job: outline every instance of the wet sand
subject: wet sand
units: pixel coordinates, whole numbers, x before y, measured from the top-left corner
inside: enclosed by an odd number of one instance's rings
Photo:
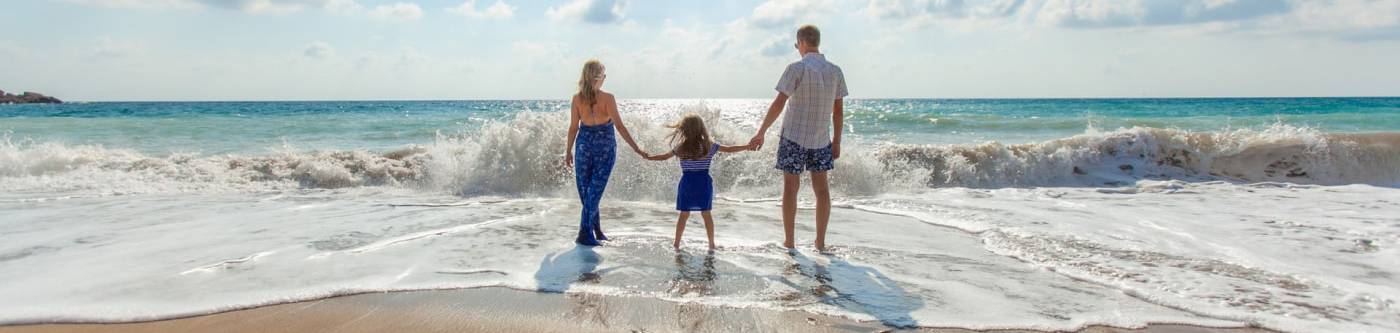
[[[360,294],[312,301],[274,305],[201,316],[147,322],[106,324],[49,324],[0,327],[0,333],[115,332],[571,332],[877,332],[902,331],[879,324],[795,311],[732,308],[670,302],[656,299],[582,294],[539,293],[501,288],[479,288],[475,289]],[[1131,332],[1156,333],[1258,333],[1275,331],[1251,328],[1211,328],[1176,325],[1153,325],[1143,329],[1127,329],[1107,327],[1089,327],[1079,332],[1092,333]],[[980,332],[953,328],[923,328],[909,331],[934,332]],[[995,330],[994,332],[1037,332],[1020,330]]]

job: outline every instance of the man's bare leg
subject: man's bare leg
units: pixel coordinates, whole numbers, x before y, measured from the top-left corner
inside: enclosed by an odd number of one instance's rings
[[[830,215],[831,207],[827,172],[812,172],[810,177],[816,202],[816,231],[815,246],[819,252],[826,252],[825,236]]]
[[[797,207],[797,195],[800,188],[800,174],[784,173],[784,185],[782,203],[782,212],[785,236],[784,247],[791,249],[795,249],[794,238],[794,230],[795,218]]]

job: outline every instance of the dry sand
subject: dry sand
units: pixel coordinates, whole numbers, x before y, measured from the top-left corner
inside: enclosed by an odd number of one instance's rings
[[[268,306],[194,317],[137,323],[95,324],[50,324],[0,327],[0,333],[115,332],[570,332],[875,332],[898,331],[883,325],[803,312],[732,308],[669,302],[655,299],[581,294],[562,294],[540,293],[499,288],[361,294],[311,301]],[[1153,325],[1144,329],[1126,329],[1107,327],[1090,327],[1080,332],[1204,333],[1208,332],[1259,333],[1274,331],[1253,328],[1229,329],[1173,325]],[[925,328],[911,331],[934,332],[978,332],[960,329]],[[1002,330],[997,332],[1035,332],[1015,330]]]

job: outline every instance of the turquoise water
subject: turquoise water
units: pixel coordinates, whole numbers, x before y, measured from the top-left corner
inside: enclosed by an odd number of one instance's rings
[[[1262,327],[1288,332],[1393,332],[1400,327],[1400,264],[1400,98],[1302,98],[1294,99],[880,100],[850,100],[843,152],[830,173],[832,255],[812,253],[811,209],[799,209],[798,255],[782,249],[780,200],[787,177],[775,169],[777,130],[760,151],[719,154],[712,165],[717,253],[687,259],[671,249],[679,168],[675,161],[646,161],[621,146],[600,213],[613,240],[586,252],[574,247],[580,208],[572,170],[565,163],[566,104],[554,101],[92,103],[56,105],[0,105],[0,282],[0,324],[153,320],[364,292],[485,287],[653,298],[679,302],[832,314],[896,325],[1074,331],[1093,324],[1125,327],[1171,322],[1209,327]],[[747,141],[768,100],[624,100],[619,106],[643,149],[653,153],[667,150],[665,123],[688,111],[698,113],[722,143]],[[693,223],[681,246],[691,252],[704,246],[702,229]],[[810,186],[802,186],[798,207],[812,207]],[[692,269],[710,270],[700,282],[684,278]]]
[[[176,153],[221,154],[253,154],[284,150],[385,150],[431,143],[439,136],[473,132],[485,124],[511,119],[522,113],[563,113],[568,107],[563,101],[331,101],[323,102],[103,102],[54,105],[0,105],[0,129],[13,139],[130,149],[153,155]],[[1400,131],[1400,98],[1235,98],[1227,99],[942,99],[848,100],[846,118],[849,134],[857,140],[909,144],[957,144],[985,142],[1028,143],[1072,136],[1090,129],[1110,130],[1135,126],[1203,131],[1254,128],[1283,124],[1335,133]],[[737,129],[750,130],[767,105],[768,100],[628,100],[619,106],[629,121],[663,123],[700,105],[723,114]]]

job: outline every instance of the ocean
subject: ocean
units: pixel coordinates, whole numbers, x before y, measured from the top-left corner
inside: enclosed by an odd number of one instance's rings
[[[0,105],[0,324],[63,322],[124,322],[177,317],[365,292],[492,287],[559,293],[596,293],[710,305],[808,311],[900,326],[1066,330],[1095,325],[1139,327],[1156,322],[1227,327],[1257,326],[1292,332],[1336,331],[1391,332],[1400,324],[1400,98],[1230,98],[1226,99],[879,99],[847,101],[843,153],[831,175],[834,207],[827,256],[812,250],[811,194],[804,183],[798,218],[799,252],[781,250],[780,175],[773,167],[778,123],[761,151],[717,155],[714,164],[717,253],[703,252],[703,229],[691,225],[681,253],[669,248],[675,222],[673,202],[680,169],[674,161],[649,162],[622,148],[602,206],[603,227],[614,240],[597,249],[573,246],[580,208],[571,173],[563,164],[568,105],[563,101],[96,102],[53,105]],[[620,101],[623,120],[647,151],[666,151],[667,124],[687,113],[701,114],[719,142],[742,145],[751,136],[769,101],[738,99]]]

